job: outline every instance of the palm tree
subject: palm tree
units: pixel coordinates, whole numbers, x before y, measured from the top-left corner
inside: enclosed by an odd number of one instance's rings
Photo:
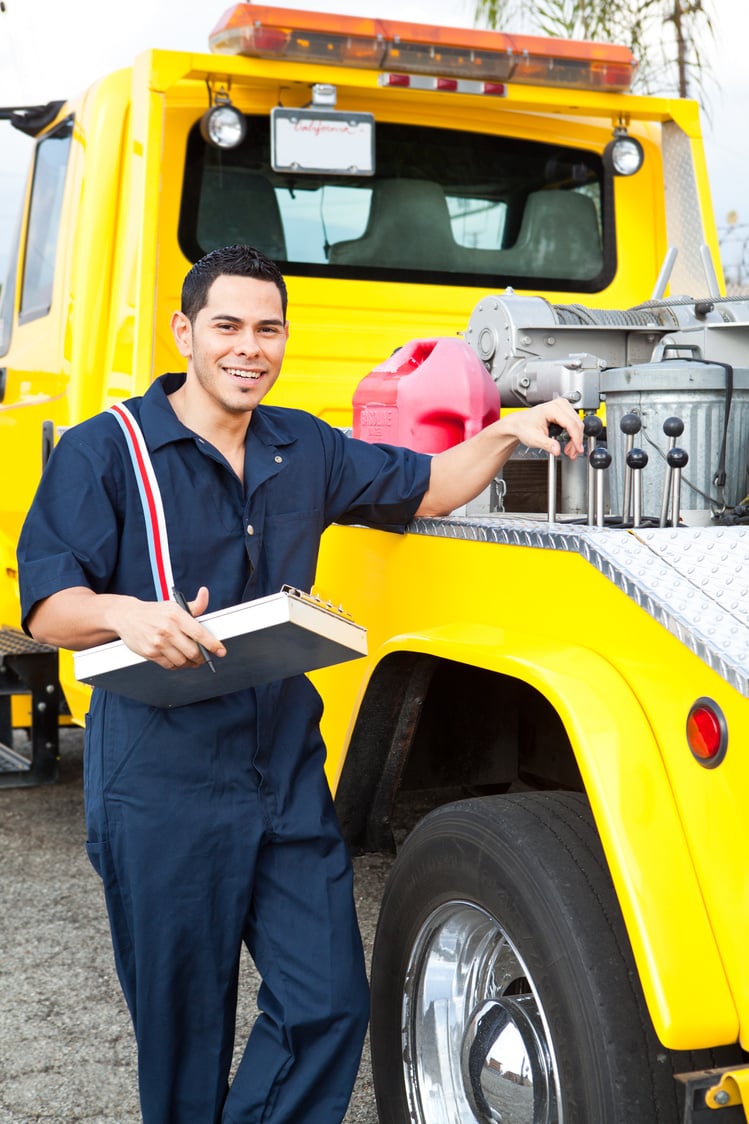
[[[636,85],[642,92],[695,96],[702,88],[706,71],[701,56],[701,41],[713,31],[709,0],[631,0],[627,5],[615,0],[476,0],[476,23],[505,30],[523,30],[551,36],[625,43],[640,61]]]

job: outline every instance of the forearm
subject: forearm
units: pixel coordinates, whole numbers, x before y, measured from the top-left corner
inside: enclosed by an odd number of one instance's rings
[[[227,653],[223,644],[196,618],[206,611],[209,598],[208,588],[202,586],[186,611],[173,601],[144,601],[134,597],[111,594],[97,594],[85,587],[73,587],[54,594],[38,603],[30,614],[28,624],[35,639],[67,649],[78,650],[120,638],[134,652],[167,668],[197,666],[204,661],[203,649],[222,658]]]
[[[453,511],[479,494],[498,474],[520,441],[507,430],[503,418],[469,440],[444,451],[432,457],[429,488],[415,515],[422,517],[443,515]]]
[[[77,650],[115,640],[121,636],[121,620],[130,607],[138,603],[135,598],[112,594],[98,594],[86,587],[72,587],[54,594],[35,605],[29,617],[28,626],[34,638],[44,643],[73,650]]]
[[[583,452],[583,429],[581,419],[564,398],[557,399],[507,414],[467,441],[434,456],[431,464],[430,485],[415,515],[428,517],[447,514],[474,498],[494,479],[517,446],[522,443],[557,456],[561,450],[559,442],[550,432],[550,425],[558,426],[556,432],[566,428],[568,438],[564,451],[572,460]]]

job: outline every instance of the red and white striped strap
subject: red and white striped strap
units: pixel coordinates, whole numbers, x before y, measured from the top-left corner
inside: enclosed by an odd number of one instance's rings
[[[157,600],[170,600],[174,583],[162,498],[151,459],[141,429],[130,411],[123,404],[114,404],[109,409],[116,419],[124,435],[136,478],[145,520],[149,557]]]

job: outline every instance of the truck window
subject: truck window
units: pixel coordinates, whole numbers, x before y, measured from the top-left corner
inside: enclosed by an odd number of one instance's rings
[[[20,224],[20,218],[10,248],[7,270],[0,292],[0,357],[5,356],[9,350],[11,341],[15,292],[15,283],[17,268]]]
[[[251,243],[279,262],[286,272],[298,275],[479,286],[495,283],[587,291],[601,290],[615,274],[614,241],[604,233],[614,225],[604,220],[608,201],[601,159],[594,152],[499,136],[381,122],[376,125],[376,171],[373,177],[278,173],[270,167],[270,134],[267,116],[249,116],[247,135],[240,147],[223,151],[205,144],[196,125],[189,136],[179,230],[181,249],[192,261],[214,247],[234,242]]]
[[[72,134],[72,121],[68,121],[37,144],[27,227],[19,315],[20,324],[49,313],[51,303],[65,178]]]

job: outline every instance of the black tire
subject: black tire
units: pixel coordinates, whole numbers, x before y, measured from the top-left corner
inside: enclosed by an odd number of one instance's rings
[[[373,1072],[380,1124],[469,1124],[500,1119],[508,1124],[678,1124],[680,1118],[671,1054],[658,1044],[647,1014],[616,897],[586,798],[572,793],[525,793],[462,801],[439,808],[424,819],[406,841],[392,869],[384,894],[373,954],[371,1039]],[[519,1036],[525,1048],[515,1071],[508,1072]]]

